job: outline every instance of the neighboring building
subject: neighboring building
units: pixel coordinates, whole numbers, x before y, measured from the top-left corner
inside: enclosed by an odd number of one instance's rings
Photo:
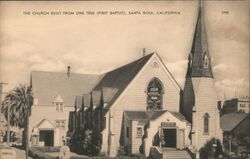
[[[30,119],[29,133],[31,136],[31,146],[58,146],[62,145],[62,140],[65,139],[68,128],[68,120],[69,112],[74,110],[75,100],[75,96],[80,95],[84,93],[89,93],[93,88],[99,79],[100,75],[96,75],[80,74],[70,73],[70,68],[68,68],[68,72],[66,73],[34,71],[31,74],[31,84],[33,91],[33,95],[34,99]]]
[[[246,97],[239,98],[235,98],[227,100],[224,101],[222,111],[225,115],[225,113],[234,112],[241,112],[248,113],[249,115],[250,111],[250,98],[246,96]]]
[[[250,115],[245,113],[237,113],[231,112],[233,113],[228,113],[221,116],[220,120],[220,124],[223,131],[224,136],[231,135],[236,136],[240,136],[242,134],[250,136],[249,131],[250,133]]]
[[[250,138],[250,114],[243,113],[239,113],[231,112],[232,113],[228,113],[221,116],[220,120],[220,124],[223,131],[223,135],[224,143],[225,148],[234,152],[237,153],[239,145],[240,147],[244,146],[246,150],[248,146],[249,148]]]
[[[143,152],[148,157],[152,148],[156,148],[168,153],[165,148],[174,148],[180,151],[186,148],[198,154],[200,148],[209,140],[214,137],[222,140],[222,131],[219,124],[220,120],[217,105],[218,100],[214,86],[214,81],[210,57],[206,40],[206,36],[201,7],[200,6],[197,20],[191,52],[189,60],[184,91],[183,91],[157,53],[151,53],[139,59],[102,75],[85,75],[65,73],[32,72],[31,80],[34,96],[34,103],[30,120],[30,130],[32,145],[54,146],[61,145],[60,141],[64,139],[67,131],[73,132],[78,128],[88,128],[101,133],[97,137],[102,145],[101,151],[107,155],[114,157],[122,149],[126,150],[128,154],[131,154]]]

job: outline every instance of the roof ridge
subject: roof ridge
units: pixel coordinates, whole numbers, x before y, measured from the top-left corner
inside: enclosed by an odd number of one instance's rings
[[[65,73],[65,74],[68,72],[58,71],[45,71],[37,70],[33,70],[32,69],[31,74],[34,73],[54,73],[52,74],[56,73],[60,74]],[[82,75],[99,75],[99,76],[104,74],[99,74],[85,73],[78,73],[72,72],[69,74]]]
[[[127,66],[131,64],[136,63],[145,58],[149,56],[151,56],[156,53],[153,53],[155,52],[151,53],[142,57],[132,61],[124,65],[119,66],[116,68],[112,70],[108,71],[105,73],[103,74],[105,74],[118,70]]]

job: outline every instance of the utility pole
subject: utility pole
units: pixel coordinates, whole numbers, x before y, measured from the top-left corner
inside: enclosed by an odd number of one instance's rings
[[[27,106],[26,121],[26,159],[28,159],[29,145],[29,123],[30,109],[30,92],[28,92],[27,99]]]
[[[7,108],[7,145],[9,145],[10,141],[10,105],[8,105]],[[10,99],[9,98],[9,100],[10,100]]]
[[[2,102],[2,94],[5,94],[1,91],[3,91],[3,86],[6,85],[7,85],[7,83],[1,82],[0,83],[0,110],[1,112]]]
[[[2,112],[2,94],[4,94],[3,91],[3,86],[6,85],[7,85],[7,83],[1,82],[0,83],[0,112]],[[10,135],[9,130],[9,105],[8,107],[8,111],[7,114],[8,112],[7,123],[7,142],[9,146],[9,139]],[[3,127],[5,126],[3,125],[2,125]]]

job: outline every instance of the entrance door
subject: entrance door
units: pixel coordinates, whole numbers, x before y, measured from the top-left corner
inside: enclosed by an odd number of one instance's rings
[[[176,148],[176,129],[163,129],[163,131],[164,141],[162,146],[165,147]]]
[[[39,135],[39,141],[44,141],[44,146],[54,146],[54,131],[52,130],[40,130]]]

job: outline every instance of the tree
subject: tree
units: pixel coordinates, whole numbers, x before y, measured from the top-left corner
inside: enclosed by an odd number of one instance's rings
[[[200,158],[203,159],[211,159],[209,158],[217,159],[219,155],[223,155],[223,152],[222,145],[220,141],[220,140],[213,138],[211,140],[207,141],[207,142],[200,150]]]
[[[30,114],[31,109],[30,108],[32,104],[33,99],[32,98],[32,91],[31,87],[27,87],[24,85],[19,85],[21,86],[17,87],[13,90],[7,94],[2,104],[2,111],[6,117],[7,119],[8,112],[8,108],[9,106],[10,116],[10,125],[15,126],[17,126],[21,128],[26,128],[27,116],[27,115],[31,115]]]
[[[2,104],[2,110],[6,117],[8,116],[8,112],[9,113],[10,121],[10,125],[14,126],[18,126],[20,128],[25,128],[26,135],[25,136],[26,140],[23,139],[24,142],[22,143],[26,144],[26,154],[28,154],[28,132],[29,120],[28,120],[31,113],[31,107],[33,99],[32,94],[32,89],[29,85],[29,87],[27,87],[24,85],[20,85],[13,90],[7,94]]]

